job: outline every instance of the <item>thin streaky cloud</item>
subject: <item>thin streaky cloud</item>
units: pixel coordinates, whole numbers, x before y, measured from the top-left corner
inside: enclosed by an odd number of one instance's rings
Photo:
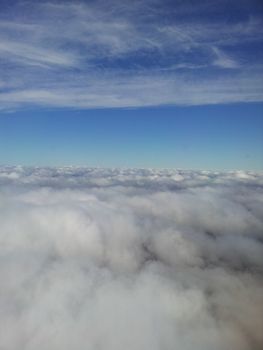
[[[72,66],[74,65],[74,59],[68,55],[64,53],[56,52],[46,48],[36,47],[32,46],[34,45],[22,44],[18,42],[14,42],[0,41],[0,51],[3,58],[8,57],[11,62],[14,61],[19,64],[26,65],[39,65],[45,69],[45,65]]]
[[[3,6],[0,18],[0,45],[2,86],[0,95],[1,109],[20,108],[30,105],[65,107],[69,106],[79,108],[140,106],[172,104],[177,105],[192,105],[196,104],[263,101],[263,90],[259,80],[263,75],[259,54],[253,54],[253,49],[262,43],[262,16],[258,13],[248,13],[244,16],[238,16],[232,20],[217,19],[211,22],[208,15],[205,20],[193,15],[188,3],[177,2],[172,6],[165,1],[124,2],[112,1],[105,3],[98,1],[92,3],[84,2],[43,2],[39,3],[17,1],[11,9]],[[206,3],[202,5],[203,13],[211,11],[211,4]],[[241,5],[250,8],[249,3],[244,0]],[[199,15],[200,7],[193,5]],[[104,81],[108,87],[100,88]],[[247,49],[247,45],[252,48],[252,53]],[[219,5],[214,3],[216,10]],[[212,85],[212,93],[209,92]]]
[[[257,72],[249,72],[241,74],[233,78],[224,77],[216,80],[208,79],[196,81],[187,79],[186,75],[177,76],[173,73],[168,75],[158,71],[151,75],[139,75],[133,78],[127,76],[108,76],[98,79],[96,76],[90,77],[81,77],[75,81],[70,81],[59,83],[47,82],[44,88],[39,85],[37,89],[27,88],[9,91],[0,95],[0,99],[1,105],[5,107],[37,105],[59,107],[85,108],[114,107],[131,107],[156,106],[164,104],[190,105],[211,104],[239,102],[250,102],[262,100],[262,78],[257,76]]]

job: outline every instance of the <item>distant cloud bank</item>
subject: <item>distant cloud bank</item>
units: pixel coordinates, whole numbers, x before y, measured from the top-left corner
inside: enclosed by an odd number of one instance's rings
[[[155,0],[133,1],[114,0],[104,1],[14,1],[11,7],[6,2],[1,3],[0,20],[0,110],[14,110],[27,107],[95,108],[155,106],[160,105],[196,105],[241,102],[263,102],[262,65],[262,54],[263,16],[259,1],[253,0],[234,1],[228,2],[224,0],[204,2]]]
[[[50,168],[7,167],[0,167],[0,280],[0,348],[7,350],[30,349],[49,350],[84,349],[117,350],[129,349],[148,350],[191,350],[261,350],[263,345],[263,293],[263,173],[238,171],[226,172],[138,169]]]

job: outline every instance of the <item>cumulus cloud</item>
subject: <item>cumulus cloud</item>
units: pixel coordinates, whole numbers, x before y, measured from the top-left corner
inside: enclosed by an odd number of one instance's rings
[[[261,350],[263,342],[262,334],[263,320],[262,312],[263,262],[263,175],[255,172],[221,172],[138,169],[46,168],[0,167],[0,234],[1,252],[0,277],[2,282],[0,288],[0,347],[7,350],[26,349],[154,349],[214,349]]]

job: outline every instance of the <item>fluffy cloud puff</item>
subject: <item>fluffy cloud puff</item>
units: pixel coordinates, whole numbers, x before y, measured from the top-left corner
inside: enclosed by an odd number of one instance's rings
[[[134,169],[42,168],[2,167],[0,171],[0,262],[0,348],[6,350],[27,349],[88,349],[109,350],[128,349],[233,350],[261,350],[263,345],[263,297],[262,293],[263,281],[263,174],[251,172],[232,172],[224,173],[201,171],[146,170]]]

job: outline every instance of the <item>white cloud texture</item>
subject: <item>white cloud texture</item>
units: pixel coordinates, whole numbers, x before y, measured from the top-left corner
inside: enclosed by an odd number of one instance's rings
[[[263,174],[242,171],[225,173],[202,171],[148,170],[133,169],[43,168],[1,167],[0,172],[0,262],[0,348],[5,350],[84,349],[117,350],[121,349],[240,350],[261,350],[263,343],[263,296],[262,292],[263,282]]]
[[[261,52],[263,19],[256,0],[233,1],[227,9],[227,16],[220,16],[220,11],[224,10],[225,1],[212,1],[195,4],[191,1],[167,0],[122,1],[118,0],[100,1],[26,1],[18,0],[10,7],[3,2],[0,7],[0,110],[9,110],[35,106],[82,108],[111,107],[135,107],[173,104],[178,105],[195,105],[238,102],[257,102],[263,100],[262,71],[262,56]]]

